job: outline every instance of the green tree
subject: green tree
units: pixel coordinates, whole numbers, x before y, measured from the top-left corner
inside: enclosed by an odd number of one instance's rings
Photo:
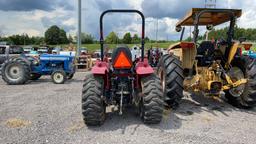
[[[69,43],[73,43],[73,38],[69,33],[68,39]]]
[[[29,36],[26,34],[24,34],[20,36],[20,43],[22,43],[22,45],[27,45],[31,44],[31,40]]]
[[[31,44],[36,45],[40,45],[44,44],[44,37],[37,37],[39,36],[35,37],[33,37],[35,36],[31,37],[30,41],[31,39]]]
[[[135,44],[140,42],[142,40],[137,36],[139,35],[135,34],[134,35],[132,38],[132,43],[134,43]]]
[[[150,42],[150,41],[149,37],[145,37],[145,42]]]
[[[68,43],[68,39],[66,33],[64,29],[60,29],[58,26],[54,25],[52,26],[48,29],[46,30],[45,35],[45,40],[46,44],[54,45],[59,44],[66,44]]]
[[[91,34],[81,33],[81,43],[84,44],[93,44],[94,42],[94,38]],[[77,36],[76,36],[74,38],[77,42]]]
[[[55,26],[51,26],[50,28],[46,30],[45,35],[45,40],[46,44],[55,45],[60,43],[60,30],[58,26],[54,25]]]
[[[13,35],[8,37],[8,41],[10,41],[14,44],[17,45],[21,45],[20,38],[20,36],[18,35]]]
[[[24,35],[13,35],[8,37],[8,41],[11,41],[13,44],[18,45],[30,44],[31,42],[29,36],[26,34],[22,34]]]
[[[59,43],[62,44],[68,44],[69,43],[66,33],[64,29],[60,29],[59,34],[59,39],[60,37]]]
[[[44,42],[44,37],[36,37],[34,36],[30,37],[26,34],[21,34],[23,35],[13,35],[6,37],[2,37],[0,40],[1,41],[5,41],[12,44],[17,45],[31,45],[35,44],[36,45],[43,44]]]
[[[190,36],[186,38],[185,41],[191,42],[192,40],[192,36],[191,38]]]
[[[129,32],[125,34],[123,38],[123,41],[122,42],[126,44],[131,44],[132,38],[130,33]]]
[[[81,33],[81,43],[84,44],[93,44],[94,40],[94,38],[91,34]]]
[[[119,42],[119,39],[116,33],[114,32],[113,32],[109,33],[109,34],[106,38],[106,43],[110,44],[114,44]]]
[[[248,28],[249,29],[240,28],[236,26],[235,25],[234,32],[234,39],[237,40],[242,37],[244,37],[248,40],[251,41],[255,41],[256,39],[256,29]],[[220,29],[216,30],[214,29],[211,31],[210,31],[208,35],[209,39],[213,38],[218,39],[222,38],[226,39],[227,37],[228,27],[227,27]]]

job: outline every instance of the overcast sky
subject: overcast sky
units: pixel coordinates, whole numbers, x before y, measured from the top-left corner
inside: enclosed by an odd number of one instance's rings
[[[0,35],[7,35],[27,33],[31,36],[43,36],[46,29],[52,25],[57,25],[66,30],[70,35],[75,35],[77,30],[77,0],[0,0]],[[178,39],[179,34],[175,32],[175,24],[178,20],[180,18],[185,15],[187,11],[193,7],[204,7],[204,0],[82,0],[82,5],[83,9],[82,16],[82,31],[84,32],[91,33],[98,40],[99,28],[99,17],[102,12],[107,9],[121,8],[130,9],[137,9],[142,11],[146,17],[146,35],[153,39],[156,39],[156,22],[158,18],[158,39]],[[140,17],[132,14],[123,14],[121,15],[113,14],[111,15],[107,15],[104,23],[105,35],[111,31],[115,31],[121,36],[125,32],[129,31],[132,33],[140,33]],[[256,28],[256,0],[217,0],[217,8],[238,8],[243,9],[243,16],[238,21],[238,26],[246,28]]]

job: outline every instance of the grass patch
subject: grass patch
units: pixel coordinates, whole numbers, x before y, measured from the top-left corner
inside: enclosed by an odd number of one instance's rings
[[[79,121],[79,122],[75,124],[68,128],[68,132],[72,133],[80,130],[81,129],[85,127],[83,126],[85,126],[83,121]]]
[[[152,47],[156,47],[158,44],[158,47],[163,48],[167,48],[172,44],[175,42],[169,42],[167,43],[160,43],[156,44],[146,43],[145,45],[145,49],[149,49],[152,45]],[[82,47],[86,47],[89,51],[95,51],[100,49],[100,44],[83,44]],[[109,48],[111,49],[115,48],[119,45],[122,45],[120,44],[108,44]],[[130,48],[135,45],[137,44],[125,44]],[[137,45],[139,45],[138,43]]]
[[[14,118],[10,119],[9,118],[6,122],[6,125],[11,128],[17,128],[24,127],[31,124],[31,122],[26,120],[25,120]]]
[[[176,42],[167,42],[165,43],[157,43],[159,44],[153,43],[145,43],[145,49],[148,49],[152,47],[150,46],[154,47],[159,46],[157,47],[163,48],[167,48],[172,44]],[[93,52],[97,50],[100,50],[100,44],[82,44],[82,47],[85,47],[89,50],[87,51]],[[108,45],[110,49],[116,48],[117,45],[123,45],[121,44],[106,44]],[[124,44],[126,45],[130,48],[135,45],[141,45],[139,44]],[[60,45],[61,47],[66,49],[67,51],[69,46],[70,45]],[[72,45],[75,47],[76,47],[76,44]],[[52,45],[52,47],[56,47],[54,46]]]

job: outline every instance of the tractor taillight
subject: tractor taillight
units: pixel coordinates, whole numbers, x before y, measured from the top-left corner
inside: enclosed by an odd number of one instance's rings
[[[132,65],[131,61],[126,55],[123,51],[121,51],[118,56],[115,60],[113,67],[114,65],[114,68],[119,69],[125,68],[128,69],[132,67]]]

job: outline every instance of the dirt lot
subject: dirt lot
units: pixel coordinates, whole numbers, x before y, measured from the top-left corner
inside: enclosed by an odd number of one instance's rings
[[[188,93],[185,93],[186,98],[184,98],[179,109],[170,113],[166,111],[163,122],[158,125],[147,126],[142,123],[133,110],[126,110],[122,116],[119,116],[117,112],[113,113],[108,113],[108,117],[103,126],[94,128],[89,128],[83,124],[81,113],[81,98],[82,80],[85,73],[77,73],[74,79],[63,85],[55,85],[50,81],[49,77],[43,77],[41,80],[21,86],[8,86],[0,79],[0,143],[88,143],[92,144],[133,143],[147,144],[160,143],[235,143],[255,143],[256,139],[256,110],[240,110],[220,101],[199,97],[190,97]]]

